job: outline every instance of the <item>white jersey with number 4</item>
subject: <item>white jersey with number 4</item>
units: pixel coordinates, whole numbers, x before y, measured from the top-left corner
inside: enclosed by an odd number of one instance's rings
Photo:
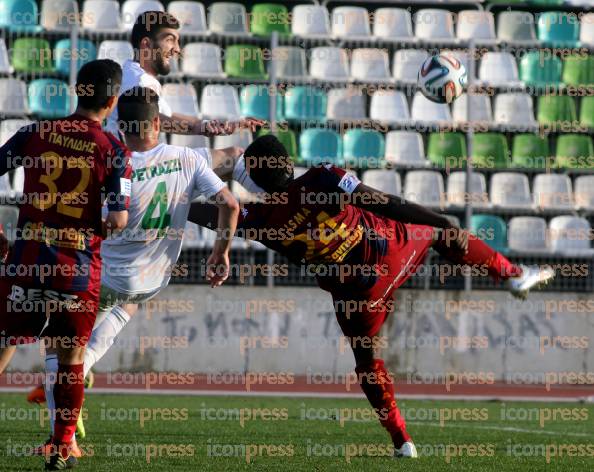
[[[148,151],[132,153],[131,163],[133,170],[131,181],[131,193],[127,227],[118,235],[103,241],[101,251],[103,262],[102,283],[124,294],[136,294],[150,292],[166,286],[171,276],[171,272],[180,254],[183,234],[192,200],[201,195],[208,198],[219,192],[225,185],[207,165],[209,150],[205,148],[197,149],[160,144]]]

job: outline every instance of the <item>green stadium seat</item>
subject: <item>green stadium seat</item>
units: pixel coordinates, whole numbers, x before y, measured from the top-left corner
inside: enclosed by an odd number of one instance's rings
[[[508,162],[508,157],[509,153],[507,141],[505,135],[498,133],[474,133],[473,150],[473,165],[478,168],[492,168],[501,169],[509,167]]]
[[[538,39],[549,45],[560,46],[565,46],[572,47],[577,45],[579,36],[579,19],[575,13],[556,11],[542,12],[538,18]]]
[[[512,164],[516,167],[531,169],[543,169],[547,168],[548,161],[550,157],[548,141],[546,137],[542,137],[536,134],[517,134],[513,136],[512,145]]]
[[[569,85],[586,87],[589,86],[594,86],[594,56],[592,55],[584,56],[575,55],[567,57],[564,61],[563,74],[562,78],[564,83]]]
[[[69,76],[71,63],[73,59],[76,61],[76,68],[77,72],[84,64],[96,59],[97,53],[94,43],[90,41],[82,39],[78,39],[77,49],[73,52],[70,39],[61,39],[56,44],[54,48],[54,56],[56,63],[56,71]]]
[[[529,52],[524,55],[520,62],[520,77],[523,82],[529,85],[544,87],[548,85],[557,86],[561,84],[562,66],[562,60],[555,56],[550,56],[542,57],[539,52]]]
[[[538,98],[537,120],[542,124],[569,123],[575,122],[577,119],[576,107],[573,97],[566,95],[545,95]]]
[[[29,33],[42,31],[42,27],[38,25],[38,10],[37,3],[33,0],[0,0],[0,28],[7,28],[10,32]]]
[[[240,94],[240,106],[242,115],[266,120],[270,120],[270,99],[268,86],[264,85],[259,85],[252,84],[242,87]],[[282,120],[282,97],[277,94],[276,101],[276,120]]]
[[[325,120],[326,116],[327,100],[327,96],[325,92],[318,88],[307,86],[296,86],[287,90],[284,99],[284,115],[287,120],[293,120],[297,121],[304,120],[317,120],[315,121]]]
[[[504,220],[498,216],[482,214],[474,214],[471,219],[471,232],[482,240],[495,250],[502,253],[506,253],[508,251],[507,242],[507,226]]]
[[[53,72],[53,65],[51,49],[48,41],[42,38],[19,38],[13,42],[12,61],[13,68],[16,72],[33,73],[49,73]]]
[[[47,119],[63,117],[70,114],[70,102],[71,98],[68,86],[65,82],[55,79],[38,79],[29,83],[28,91],[29,105],[30,110],[40,118]]]
[[[463,168],[466,166],[467,154],[466,141],[465,136],[461,133],[431,133],[428,138],[427,151],[427,157],[431,163],[439,167],[458,168]]]
[[[589,96],[581,98],[580,115],[580,125],[585,126],[589,128],[594,128],[594,96]]]
[[[301,132],[299,139],[299,162],[307,166],[314,166],[324,162],[330,162],[337,165],[343,165],[342,152],[342,140],[339,134],[332,130],[328,129],[323,129],[309,128]]]
[[[297,142],[295,134],[291,129],[281,129],[279,128],[273,133],[285,147],[289,155],[294,161],[297,160],[298,156]],[[258,133],[257,137],[272,133],[271,130],[262,128]]]
[[[262,36],[270,36],[275,31],[283,35],[290,35],[290,15],[285,5],[270,3],[254,4],[251,11],[251,23],[250,27],[252,34]]]
[[[264,66],[263,55],[262,51],[258,46],[235,44],[227,47],[225,51],[225,60],[224,71],[230,77],[234,77],[248,79],[265,80],[267,76]]]
[[[587,135],[575,134],[562,134],[557,138],[556,153],[556,163],[557,167],[576,169],[581,168],[589,169],[594,168],[594,146],[591,137]]]
[[[350,129],[343,135],[343,156],[347,165],[362,168],[378,168],[383,167],[385,150],[385,142],[383,134],[374,130]]]

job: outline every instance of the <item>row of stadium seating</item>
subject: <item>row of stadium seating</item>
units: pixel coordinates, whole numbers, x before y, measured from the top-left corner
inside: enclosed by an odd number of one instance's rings
[[[249,16],[243,4],[228,2],[215,2],[208,7],[209,15],[207,24],[204,4],[192,1],[174,1],[169,3],[167,10],[183,22],[181,33],[203,35],[210,32],[220,34],[268,36],[275,31],[282,35],[293,35],[308,38],[330,38],[357,39],[445,41],[474,39],[479,42],[522,42],[539,40],[544,43],[558,45],[594,44],[594,21],[589,17],[581,17],[581,29],[577,14],[554,11],[541,13],[536,20],[531,13],[522,11],[507,11],[499,14],[496,29],[494,14],[488,11],[464,10],[456,14],[444,9],[420,9],[412,16],[408,8],[381,8],[373,12],[358,6],[338,6],[330,13],[324,5],[296,5],[290,13],[285,5],[267,3],[253,4]],[[77,16],[77,9],[74,0],[43,0],[40,15],[34,0],[0,0],[0,26],[15,31],[64,31],[69,29]],[[129,31],[139,13],[148,10],[164,10],[162,2],[150,0],[127,0],[120,6],[116,0],[86,0],[83,5],[81,26],[86,31],[111,33]],[[588,6],[588,0],[574,0],[577,5]]]

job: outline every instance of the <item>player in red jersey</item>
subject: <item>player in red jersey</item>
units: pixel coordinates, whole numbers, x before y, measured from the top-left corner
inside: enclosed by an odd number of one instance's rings
[[[417,453],[395,401],[393,382],[376,348],[382,345],[377,336],[388,314],[393,294],[423,262],[431,246],[456,264],[479,266],[496,279],[509,279],[511,293],[524,297],[528,290],[554,278],[554,271],[547,267],[541,269],[517,266],[467,231],[456,227],[445,217],[419,205],[363,185],[356,176],[332,165],[325,165],[313,168],[297,179],[293,179],[293,166],[283,145],[271,134],[257,139],[247,148],[244,155],[249,174],[253,181],[267,192],[264,202],[243,205],[238,223],[238,235],[259,241],[298,264],[308,264],[321,275],[317,276],[319,287],[331,293],[338,322],[353,349],[360,386],[391,436],[396,456],[416,457]],[[194,203],[188,219],[198,224],[211,227],[217,222],[216,210],[211,205]]]
[[[4,270],[6,275],[0,282],[0,300],[4,307],[0,313],[0,347],[4,349],[42,337],[47,349],[56,350],[59,364],[54,393],[56,408],[52,451],[46,460],[46,470],[58,470],[71,467],[77,462],[70,454],[70,446],[83,400],[83,366],[84,350],[94,324],[98,306],[101,271],[100,245],[105,235],[124,228],[127,223],[131,168],[129,162],[129,151],[112,134],[103,132],[100,126],[116,105],[122,74],[120,66],[112,60],[98,60],[85,64],[79,72],[76,87],[78,106],[74,114],[62,119],[38,122],[20,129],[0,150],[0,175],[20,166],[25,169],[25,180],[14,246]],[[108,207],[107,219],[102,222],[101,211],[104,201]]]

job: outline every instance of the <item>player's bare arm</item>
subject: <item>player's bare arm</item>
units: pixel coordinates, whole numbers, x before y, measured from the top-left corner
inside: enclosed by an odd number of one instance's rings
[[[160,113],[161,127],[162,131],[175,134],[190,135],[203,135],[207,136],[226,135],[233,134],[236,130],[245,129],[255,133],[257,128],[264,125],[265,121],[249,117],[236,121],[203,120],[193,116],[176,113],[173,113],[170,117]]]

